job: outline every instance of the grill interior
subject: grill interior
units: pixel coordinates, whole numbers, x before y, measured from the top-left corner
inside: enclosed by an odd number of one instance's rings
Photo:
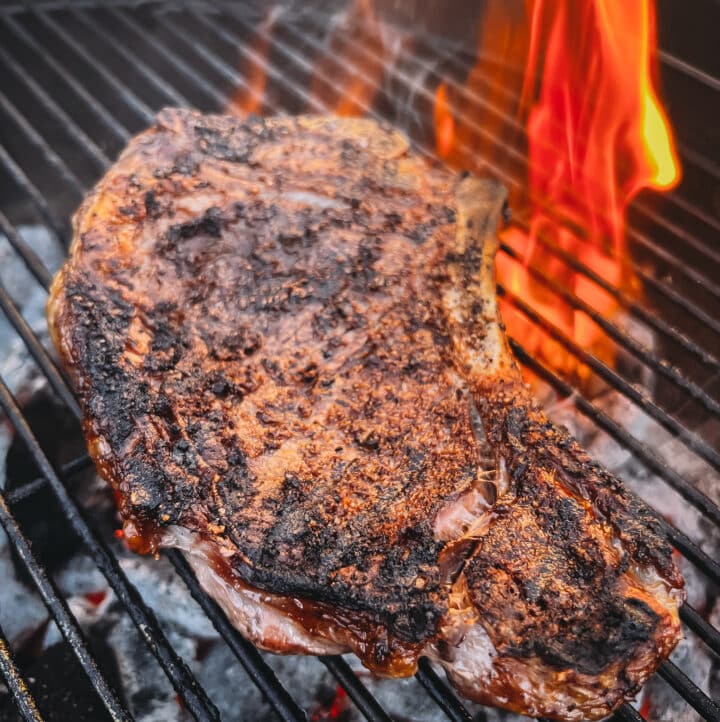
[[[267,114],[327,111],[327,102],[310,88],[319,81],[330,95],[344,92],[330,66],[321,62],[331,52],[327,40],[335,14],[330,7],[286,11],[269,21],[267,11],[243,4],[124,4],[54,3],[0,8],[0,179],[0,230],[13,257],[21,259],[38,284],[46,291],[53,275],[34,248],[26,228],[38,226],[67,249],[69,215],[131,136],[151,123],[156,111],[166,105],[191,106],[206,111],[239,110],[252,97],[257,111]],[[549,240],[541,240],[547,252],[604,289],[623,308],[623,320],[608,319],[538,267],[530,273],[572,308],[590,315],[624,360],[612,367],[572,340],[527,301],[500,287],[507,300],[589,370],[599,392],[584,396],[573,377],[563,377],[523,348],[522,339],[510,339],[518,361],[601,434],[631,456],[642,474],[671,489],[672,504],[697,510],[699,523],[689,525],[665,507],[657,513],[672,544],[692,568],[706,587],[705,604],[718,600],[720,564],[707,539],[716,539],[720,520],[719,494],[720,324],[717,311],[720,294],[720,194],[717,128],[697,127],[680,112],[689,98],[717,105],[720,80],[684,59],[671,46],[661,54],[663,75],[677,100],[669,112],[677,124],[685,177],[681,187],[661,199],[644,196],[632,206],[627,263],[642,281],[646,295],[635,299]],[[99,533],[69,489],[72,478],[91,465],[86,453],[55,466],[25,417],[16,389],[4,375],[0,383],[0,406],[41,474],[0,492],[0,521],[17,556],[112,720],[134,719],[112,680],[102,669],[53,577],[37,559],[15,506],[49,489],[62,514],[125,609],[190,715],[197,720],[217,720],[219,712],[118,562],[112,543]],[[458,88],[477,58],[464,39],[449,40],[418,28],[406,47],[402,32],[393,63],[366,112],[400,126],[423,148],[432,154],[432,97],[439,78],[454,78]],[[237,634],[217,605],[203,593],[181,553],[163,552],[230,650],[282,720],[305,720],[306,712],[258,651]],[[0,308],[36,364],[38,373],[73,417],[79,418],[79,408],[47,345],[24,316],[27,289],[0,288]],[[670,435],[676,447],[700,465],[694,477],[678,466],[673,454],[656,447],[627,420],[602,405],[605,392],[612,391]],[[342,657],[322,657],[322,661],[366,720],[390,720],[389,714]],[[469,711],[424,659],[415,678],[428,695],[417,706],[436,704],[451,721],[483,720],[483,710]],[[704,720],[720,720],[719,704],[674,663],[668,660],[658,671],[662,681]],[[514,188],[523,185],[527,158],[520,127],[516,145],[494,137],[497,153],[478,159],[478,165]],[[23,718],[43,719],[1,627],[8,622],[0,609],[0,670]],[[686,604],[680,612],[687,636],[700,638],[717,666],[720,653],[720,631],[708,621],[707,610]],[[367,63],[383,61],[358,39],[352,75],[373,82]],[[475,96],[479,120],[499,112],[483,95]],[[641,712],[625,704],[613,719],[641,720]],[[267,74],[263,89],[253,84],[254,67]],[[645,487],[647,502],[654,504],[654,486]],[[653,342],[648,344],[638,328],[649,329]],[[521,213],[512,222],[527,228]],[[517,256],[506,244],[501,251]]]

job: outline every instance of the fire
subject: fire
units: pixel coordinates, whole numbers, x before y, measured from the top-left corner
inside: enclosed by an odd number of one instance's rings
[[[444,159],[448,157],[452,149],[455,133],[455,122],[449,107],[447,84],[441,83],[438,87],[436,92],[434,106],[434,124],[436,139],[436,152],[439,157]]]
[[[656,39],[653,7],[648,0],[627,3],[619,0],[528,0],[529,35],[521,101],[516,111],[527,127],[529,216],[526,233],[512,227],[502,238],[517,258],[502,254],[497,261],[500,283],[513,294],[525,301],[574,343],[611,361],[611,347],[590,317],[551,291],[544,277],[573,292],[574,296],[608,318],[617,311],[617,301],[585,276],[575,272],[557,256],[559,248],[611,283],[629,290],[634,282],[623,263],[626,211],[633,197],[643,188],[667,189],[679,182],[680,172],[669,124],[653,85]],[[539,354],[556,369],[585,375],[572,356],[506,299],[502,309],[511,334],[521,339],[528,352]],[[447,100],[439,96],[436,101],[437,143],[445,150],[444,157],[453,156],[448,147],[455,145],[459,156],[468,156],[468,135],[448,142]],[[507,35],[507,18],[501,33]],[[486,22],[483,38],[490,33]],[[510,109],[505,101],[505,118]]]
[[[271,40],[271,32],[278,15],[277,8],[274,8],[259,27],[257,32],[252,40],[244,49],[244,62],[241,73],[245,80],[245,85],[238,88],[236,93],[230,104],[230,110],[235,114],[243,118],[251,114],[258,114],[262,112],[264,103],[267,80],[266,66]]]
[[[315,68],[311,90],[312,97],[321,101],[329,111],[341,116],[358,116],[367,113],[381,84],[386,63],[387,50],[383,41],[383,34],[371,0],[356,0],[342,17],[342,21],[330,36],[327,52]]]
[[[642,124],[642,131],[648,167],[652,171],[650,186],[659,190],[669,189],[677,185],[679,178],[679,165],[675,151],[671,141],[668,123],[660,105],[650,87],[648,87],[643,97]]]
[[[528,121],[530,191],[537,200],[533,221],[544,214],[541,204],[581,222],[599,242],[608,236],[620,251],[628,202],[643,188],[665,189],[677,183],[679,173],[668,124],[651,83],[651,62],[655,48],[654,13],[648,0],[626,3],[619,0],[568,0],[564,2],[534,0],[531,5],[531,39],[523,93],[530,106]],[[533,103],[532,88],[540,85],[539,97]]]

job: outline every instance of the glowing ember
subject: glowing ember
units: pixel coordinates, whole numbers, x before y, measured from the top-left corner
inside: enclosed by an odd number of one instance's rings
[[[347,694],[341,685],[337,685],[332,699],[324,700],[318,709],[313,713],[311,718],[313,722],[321,722],[344,719],[348,716],[348,703]]]
[[[100,605],[105,599],[108,593],[104,590],[100,590],[102,591],[90,592],[85,593],[85,597],[89,603],[96,607]]]

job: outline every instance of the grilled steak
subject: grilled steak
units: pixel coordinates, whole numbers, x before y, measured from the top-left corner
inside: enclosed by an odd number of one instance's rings
[[[266,650],[331,654],[352,649],[373,671],[392,676],[411,675],[421,654],[440,662],[461,692],[481,702],[563,720],[603,717],[638,688],[672,649],[680,635],[677,609],[683,598],[683,584],[653,513],[589,457],[565,431],[549,422],[523,383],[498,321],[493,276],[495,230],[504,202],[504,191],[492,182],[456,177],[411,152],[403,136],[368,120],[323,118],[237,119],[166,109],[151,129],[136,138],[83,204],[74,219],[75,235],[70,258],[54,282],[48,312],[54,342],[79,394],[91,455],[116,493],[128,542],[140,552],[173,545],[185,550],[200,579],[242,633]]]

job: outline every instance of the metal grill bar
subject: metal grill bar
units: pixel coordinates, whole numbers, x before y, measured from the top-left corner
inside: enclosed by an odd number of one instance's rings
[[[469,722],[473,719],[469,713],[446,684],[435,673],[429,661],[424,658],[420,658],[418,665],[418,670],[416,677],[421,684],[432,698],[441,708],[452,722]]]
[[[662,63],[692,78],[705,85],[716,92],[720,92],[720,79],[716,78],[708,73],[686,62],[666,51],[659,50],[658,55]]]
[[[33,95],[48,112],[57,119],[61,127],[68,132],[73,139],[83,151],[87,152],[98,168],[102,170],[104,154],[97,145],[67,114],[48,94],[20,65],[10,53],[0,46],[0,59],[16,76],[20,81],[25,83],[26,87],[30,89]]]
[[[4,492],[0,490],[0,522],[10,541],[31,577],[47,608],[65,639],[68,643],[112,719],[121,722],[130,722],[132,718],[114,691],[108,684],[90,651],[79,626],[54,583],[48,576],[33,554],[30,545],[8,507]],[[9,417],[13,411],[14,400],[3,383],[0,387],[0,405]]]
[[[632,706],[625,704],[615,714],[612,719],[616,722],[643,722],[644,718]]]
[[[98,24],[86,14],[76,9],[72,11],[73,16],[93,34],[97,37],[102,37],[105,42],[127,62],[135,68],[148,82],[162,93],[173,103],[186,106],[192,105],[188,99],[177,90],[166,82],[146,65],[140,62],[135,54],[130,52],[110,35],[104,32]]]
[[[180,577],[185,583],[195,600],[203,610],[215,628],[244,668],[253,682],[266,697],[273,708],[282,719],[291,722],[305,722],[306,716],[277,678],[272,670],[263,660],[256,648],[239,635],[218,605],[203,592],[189,564],[181,553],[173,549],[165,552]]]
[[[244,79],[230,66],[215,55],[207,50],[204,46],[198,43],[189,43],[187,37],[177,25],[176,21],[170,16],[166,16],[166,27],[177,40],[188,47],[193,53],[200,57],[208,64],[212,67],[234,87],[243,88],[254,98],[262,100],[255,89],[248,86]],[[239,110],[242,110],[235,102],[232,106]]]
[[[288,82],[285,76],[275,67],[267,63],[253,50],[244,43],[239,44],[231,39],[228,33],[214,20],[192,11],[189,16],[203,26],[212,30],[221,38],[235,47],[245,60],[259,64],[263,71],[267,70],[269,76],[281,84],[291,94],[307,103],[307,110],[314,112],[323,112],[327,110],[323,104],[317,99],[307,95],[296,86]],[[255,93],[254,97],[258,98],[261,102],[265,99]]]
[[[83,85],[78,81],[58,63],[42,45],[34,40],[17,21],[13,16],[4,16],[3,22],[11,31],[25,43],[37,57],[41,58],[47,67],[52,68],[73,91],[82,99],[89,109],[93,111],[96,117],[102,118],[109,130],[114,134],[117,139],[122,141],[126,140],[122,129],[117,121],[111,115],[109,124],[103,114],[104,110],[95,97],[87,91]]]
[[[92,531],[48,460],[4,381],[0,377],[0,403],[8,419],[24,443],[52,489],[66,518],[86,548],[136,626],[189,710],[197,720],[219,720],[218,712],[185,664],[169,643],[151,610],[145,605],[135,587],[130,583],[104,540]],[[6,506],[9,524],[16,524]],[[4,510],[0,513],[4,517]]]
[[[677,369],[661,359],[657,359],[648,349],[619,328],[616,324],[606,319],[588,304],[570,292],[546,273],[535,267],[525,264],[528,271],[533,277],[574,308],[585,313],[614,340],[650,368],[659,373],[682,389],[689,397],[700,403],[710,412],[715,415],[720,415],[720,404],[711,397],[701,387],[685,378]],[[682,438],[686,445],[715,467],[720,469],[720,453],[700,440],[683,425],[649,400],[637,400],[638,405],[647,402],[647,412],[657,416],[658,421]],[[597,373],[607,377],[615,377],[610,383],[617,388],[622,381],[618,375],[604,363],[597,361]],[[523,265],[524,260],[517,251],[502,242],[500,250]]]
[[[633,207],[659,226],[671,232],[675,237],[679,239],[714,263],[720,263],[720,251],[709,246],[680,226],[670,221],[646,205],[640,202],[636,202]],[[720,232],[720,223],[699,209],[695,208],[675,194],[667,194],[673,203],[685,211],[693,215],[707,225]]]
[[[686,603],[680,610],[680,619],[701,638],[716,654],[720,656],[720,631],[715,628],[711,625],[692,607]]]
[[[15,663],[6,637],[0,626],[0,673],[6,681],[21,715],[26,722],[43,722],[33,696],[29,690]]]
[[[39,491],[46,486],[47,480],[42,475],[20,486],[15,488],[7,493],[7,499],[11,507],[19,501],[29,497]],[[60,478],[66,481],[70,477],[80,471],[93,467],[93,461],[87,453],[62,465],[59,471]]]
[[[712,502],[708,505],[703,501],[705,497],[662,460],[645,444],[634,437],[597,407],[582,396],[579,390],[550,372],[515,342],[511,339],[514,354],[517,353],[522,363],[538,373],[566,395],[574,397],[575,404],[582,413],[592,419],[594,423],[636,456],[643,461],[644,465],[699,509],[704,515],[711,516],[715,506]]]
[[[151,122],[154,116],[152,109],[124,84],[111,73],[107,71],[103,65],[97,62],[80,43],[76,41],[46,12],[38,11],[34,14],[39,21],[57,37],[61,39],[64,44],[68,49],[102,77],[145,124]]]
[[[634,316],[661,333],[667,338],[693,355],[711,370],[720,371],[720,359],[699,344],[689,338],[679,329],[669,324],[656,313],[637,302],[558,245],[554,243],[543,234],[537,234],[536,240],[564,262],[569,267],[591,280],[619,302],[622,307],[626,309]],[[528,227],[527,222],[518,220],[517,222],[525,231]]]
[[[40,192],[2,145],[0,145],[0,161],[11,177],[13,181],[31,200],[49,229],[60,241],[62,245],[66,245],[67,235],[62,226],[54,216],[47,202]],[[45,285],[44,281],[39,278],[41,284]]]
[[[4,214],[0,210],[0,229],[12,247],[22,256],[26,263],[26,265],[33,275],[44,288],[48,289],[52,280],[50,274],[35,252],[30,248],[20,236],[16,229],[10,223]]]
[[[227,99],[214,83],[198,74],[195,69],[170,49],[163,45],[154,42],[145,29],[140,26],[131,18],[123,14],[114,8],[107,9],[113,20],[131,31],[132,34],[141,39],[146,46],[150,47],[159,55],[180,71],[183,76],[191,81],[195,87],[206,94],[218,108],[223,107]],[[103,32],[102,38],[108,35],[100,25]]]
[[[677,529],[658,514],[658,521],[663,528],[670,543],[679,551],[711,580],[716,584],[720,584],[720,563],[716,560],[712,558],[701,549],[684,534]]]
[[[579,360],[591,368],[612,386],[620,391],[653,418],[677,435],[684,442],[689,439],[687,446],[704,458],[704,443],[696,439],[693,434],[647,399],[639,391],[606,365],[599,361],[597,357],[581,348],[555,325],[551,323],[511,291],[499,286],[502,294],[529,319],[570,352]],[[676,490],[716,524],[720,526],[720,508],[709,498],[690,484],[683,480]],[[714,450],[707,446],[709,453],[715,454]]]
[[[0,307],[5,314],[48,379],[54,391],[72,412],[75,417],[79,418],[81,414],[79,406],[57,367],[47,353],[37,337],[25,321],[18,309],[1,283],[0,284]]]
[[[9,100],[1,90],[0,93],[0,106],[7,115],[9,115],[26,136],[30,142],[40,150],[44,158],[58,171],[60,175],[76,192],[79,198],[83,193],[83,186],[81,182],[73,172],[66,166],[62,160],[50,147],[45,141],[26,120]]]
[[[369,722],[393,722],[379,703],[362,683],[342,657],[338,656],[322,656],[318,658],[340,683],[361,712]]]
[[[709,175],[716,179],[720,178],[720,165],[712,160],[692,149],[680,144],[679,148],[680,148],[682,154],[690,159],[693,164],[700,168]]]
[[[701,690],[680,670],[672,662],[666,661],[659,667],[658,674],[673,687],[707,722],[720,722],[720,707]]]

